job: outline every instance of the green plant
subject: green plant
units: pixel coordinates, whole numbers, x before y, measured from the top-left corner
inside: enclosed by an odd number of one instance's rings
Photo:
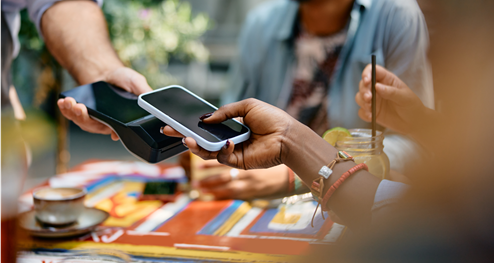
[[[103,10],[108,21],[110,34],[114,47],[125,65],[133,68],[145,76],[152,87],[160,87],[175,82],[174,78],[166,72],[166,67],[171,58],[185,62],[194,61],[206,61],[209,55],[208,51],[200,41],[200,37],[208,28],[210,24],[208,17],[203,14],[192,15],[190,4],[179,0],[167,0],[163,1],[151,0],[144,1],[130,0],[105,0]]]

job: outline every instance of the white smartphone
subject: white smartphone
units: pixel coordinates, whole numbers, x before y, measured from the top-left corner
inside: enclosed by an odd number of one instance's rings
[[[194,138],[199,146],[209,151],[219,151],[225,144],[227,139],[236,144],[240,143],[246,140],[250,137],[250,129],[246,126],[234,119],[230,119],[218,124],[208,124],[203,122],[198,118],[202,115],[216,111],[216,107],[188,90],[180,86],[172,85],[146,93],[140,95],[138,99],[138,105],[185,136]]]

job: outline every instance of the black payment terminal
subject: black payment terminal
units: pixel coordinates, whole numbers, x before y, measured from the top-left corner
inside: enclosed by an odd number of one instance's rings
[[[167,125],[138,106],[136,95],[132,94],[105,82],[101,81],[94,83],[80,86],[60,94],[60,98],[72,97],[79,103],[85,104],[91,117],[109,126],[116,132],[126,149],[141,159],[151,163],[156,163],[181,153],[188,150],[182,143],[181,138],[168,137],[160,133],[160,127]]]

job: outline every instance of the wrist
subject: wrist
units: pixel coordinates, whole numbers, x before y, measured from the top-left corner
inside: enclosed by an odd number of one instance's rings
[[[312,181],[318,174],[319,169],[331,161],[334,157],[337,151],[333,146],[326,142],[317,134],[308,127],[294,120],[295,123],[287,130],[285,138],[283,142],[282,162],[292,169],[306,184]]]

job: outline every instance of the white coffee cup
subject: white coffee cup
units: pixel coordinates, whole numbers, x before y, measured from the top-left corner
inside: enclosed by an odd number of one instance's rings
[[[43,223],[53,225],[67,225],[76,222],[84,209],[84,201],[87,191],[83,188],[60,188],[45,187],[37,189],[33,192],[34,208],[36,212],[36,218]]]

